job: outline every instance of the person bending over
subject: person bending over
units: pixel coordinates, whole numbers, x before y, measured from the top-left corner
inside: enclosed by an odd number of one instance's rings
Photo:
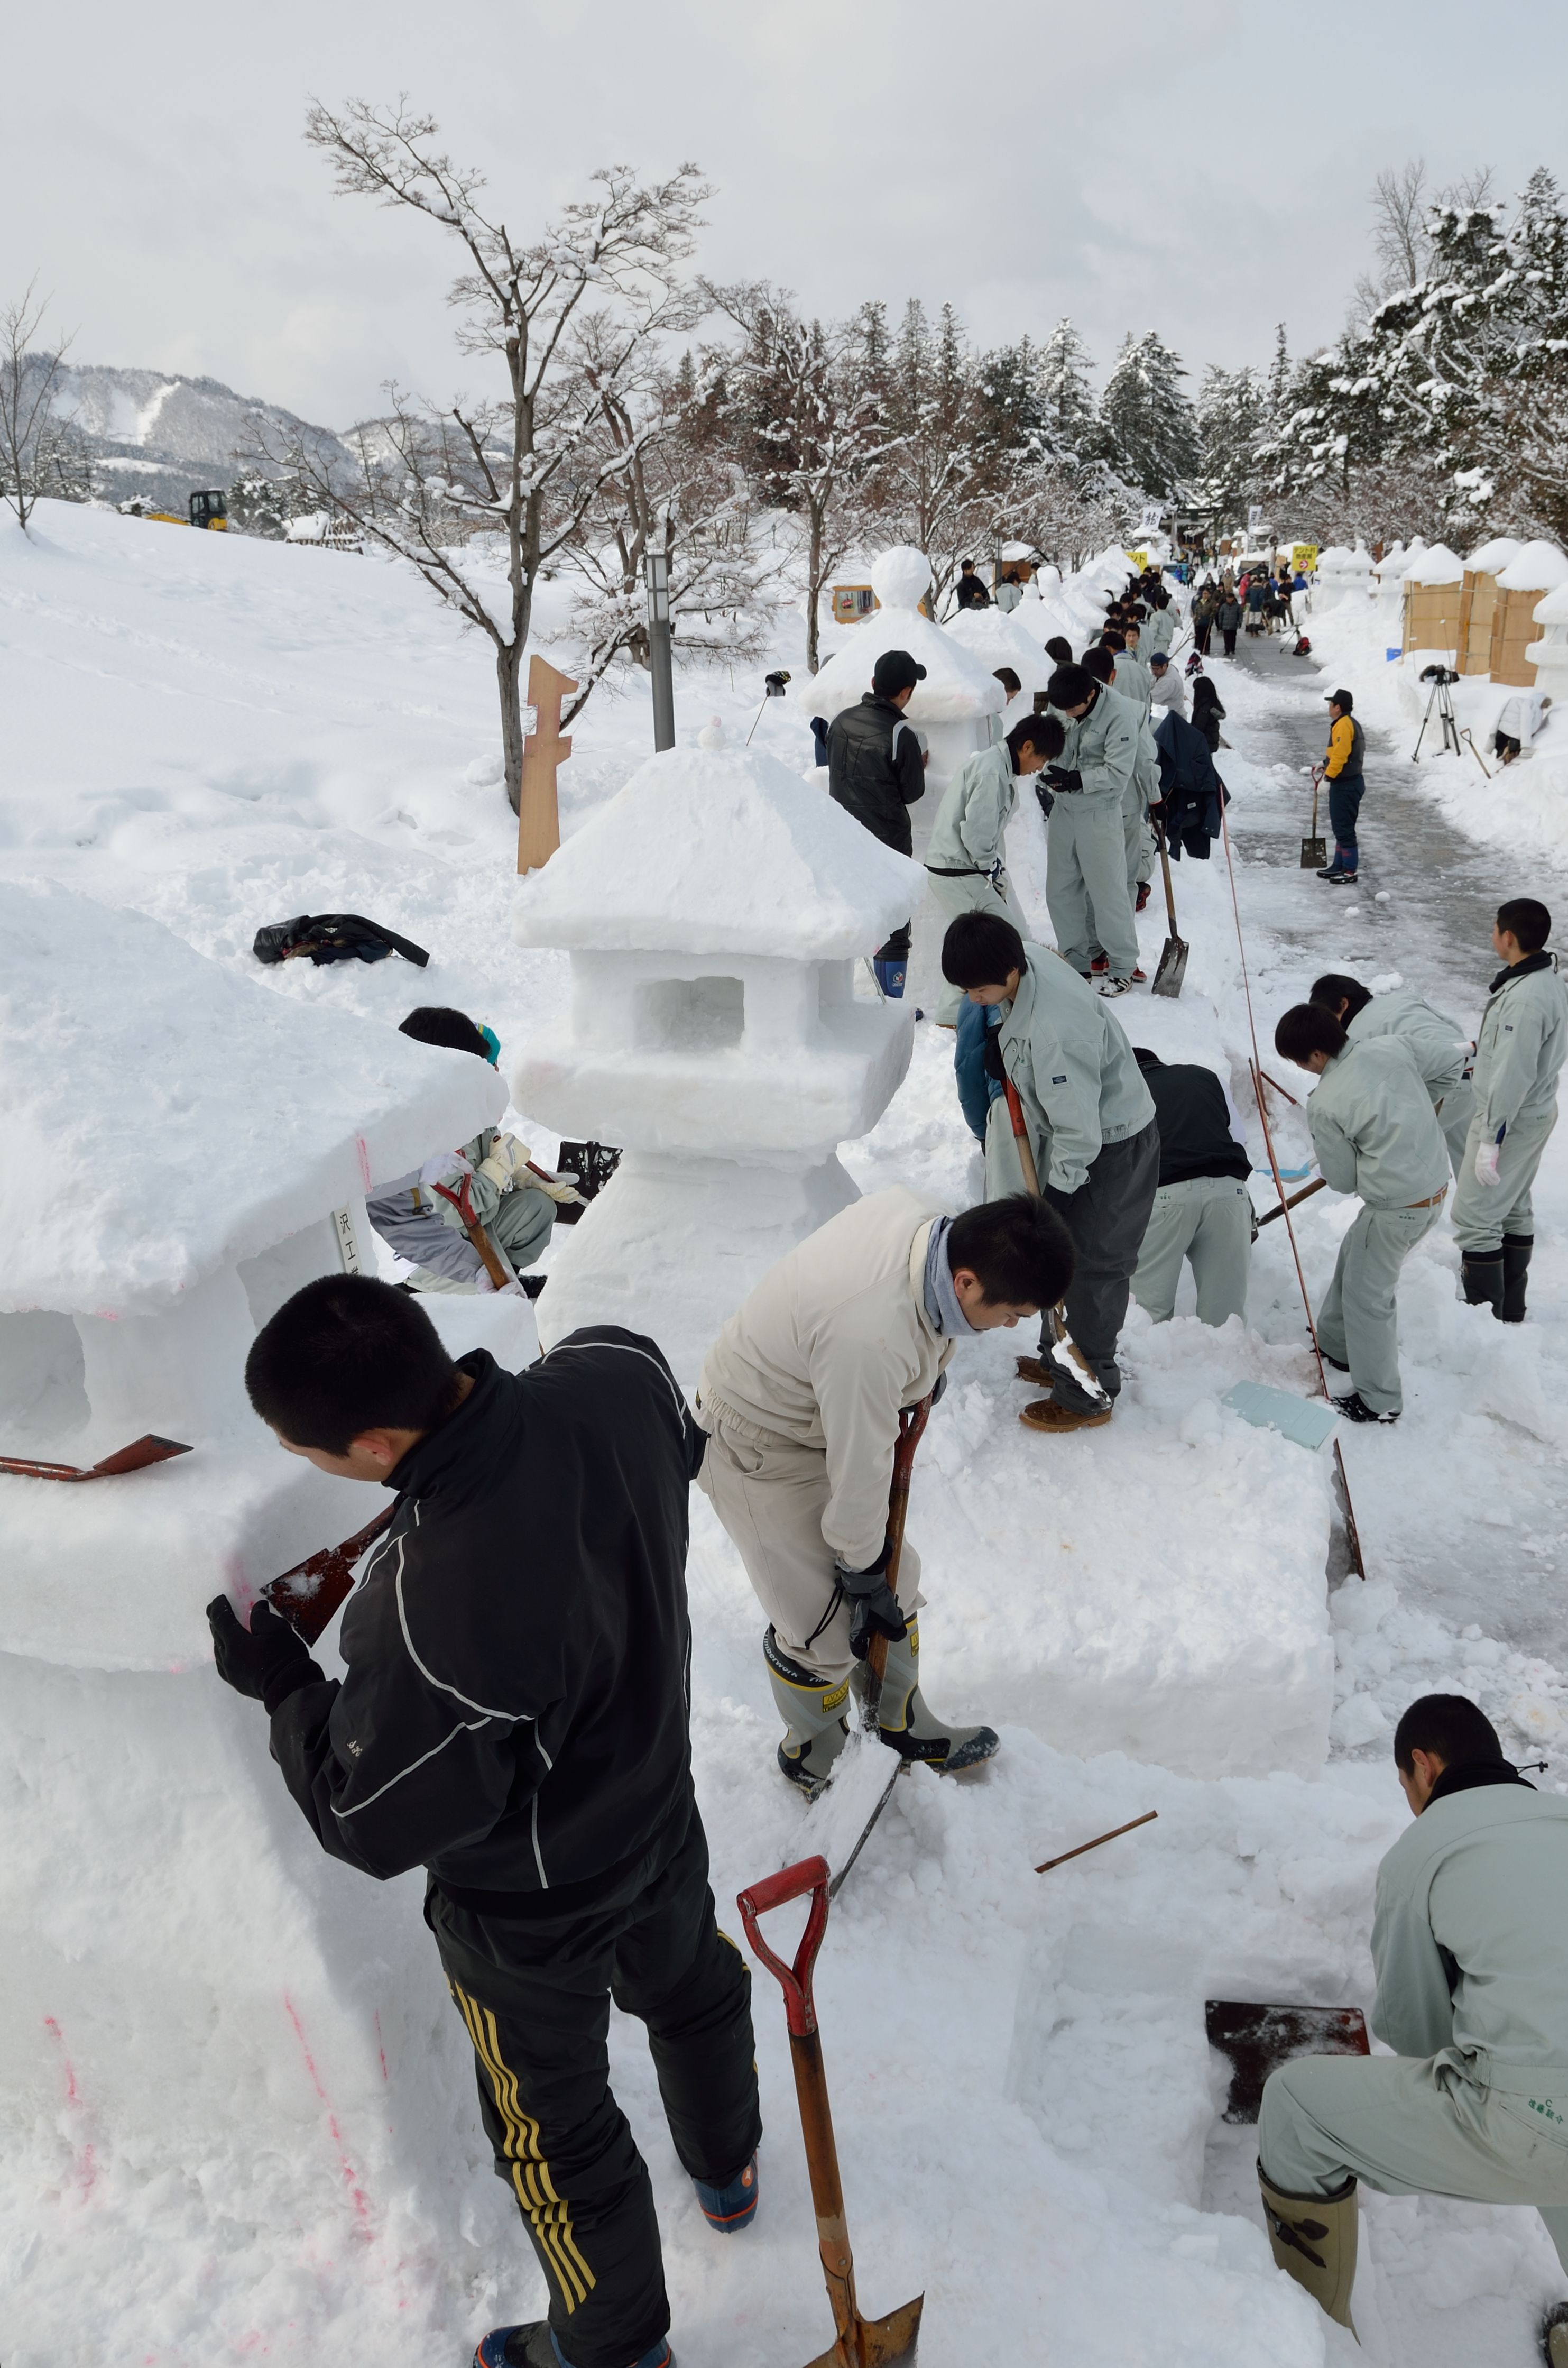
[[[1376,995],[1351,975],[1330,973],[1313,981],[1309,999],[1334,1013],[1352,1043],[1389,1034],[1406,1043],[1431,1099],[1449,1149],[1454,1175],[1460,1175],[1473,1108],[1473,1093],[1468,1078],[1474,1047],[1457,1026],[1411,989],[1403,986]]]
[[[393,1490],[392,1517],[342,1616],[343,1679],[328,1680],[288,1622],[263,1602],[242,1628],[226,1596],[208,1606],[220,1676],[264,1706],[282,1778],[324,1850],[374,1880],[426,1869],[426,1916],[474,2055],[481,2110],[498,2174],[513,2190],[550,2293],[548,2321],[496,2328],[479,2343],[475,2368],[669,2368],[669,2311],[649,2174],[606,2077],[609,2001],[644,2021],[674,2146],[715,2230],[743,2227],[755,2211],[759,2118],[747,1969],[717,1928],[688,1752],[687,1489],[704,1444],[655,1343],[612,1326],[576,1331],[520,1376],[477,1350],[453,1363],[416,1300],[368,1276],[335,1276],[306,1285],[256,1335],[244,1372],[252,1405],[285,1449],[328,1473]]]
[[[1024,1196],[949,1216],[931,1200],[898,1187],[868,1195],[843,1211],[778,1261],[729,1320],[706,1357],[696,1397],[697,1419],[710,1435],[699,1482],[735,1545],[768,1622],[762,1645],[769,1685],[786,1729],[778,1755],[782,1774],[811,1793],[825,1782],[845,1742],[848,1702],[875,1634],[890,1640],[878,1717],[882,1743],[942,1772],[958,1772],[994,1756],[999,1740],[988,1725],[960,1726],[933,1713],[920,1691],[918,1555],[904,1543],[894,1592],[887,1584],[889,1498],[900,1414],[938,1388],[958,1340],[1014,1324],[1059,1299],[1072,1274],[1072,1247],[1058,1218]]]
[[[1153,1101],[1160,1144],[1158,1184],[1130,1289],[1155,1323],[1171,1321],[1184,1258],[1191,1265],[1197,1291],[1197,1317],[1207,1325],[1221,1326],[1233,1315],[1244,1316],[1256,1220],[1247,1183],[1252,1169],[1242,1124],[1227,1087],[1214,1071],[1198,1064],[1165,1064],[1151,1051],[1135,1046],[1134,1057]]]
[[[1301,2057],[1272,2072],[1264,2088],[1258,2127],[1260,2187],[1274,2260],[1337,2322],[1348,2327],[1357,2261],[1358,2180],[1385,2193],[1424,2193],[1537,2208],[1568,2271],[1568,1798],[1537,1792],[1504,1757],[1495,1728],[1468,1698],[1440,1693],[1414,1702],[1399,1722],[1392,1743],[1396,1772],[1415,1819],[1378,1868],[1371,1952],[1377,1985],[1370,2027],[1393,2057]],[[1568,2301],[1550,2311],[1540,2334],[1551,2368],[1568,2368]]]

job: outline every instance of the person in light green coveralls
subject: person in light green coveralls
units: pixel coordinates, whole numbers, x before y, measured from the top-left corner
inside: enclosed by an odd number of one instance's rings
[[[1274,2260],[1338,2322],[1348,2327],[1357,2256],[1358,2179],[1385,2193],[1423,2193],[1537,2208],[1568,2271],[1568,1797],[1536,1791],[1505,1758],[1491,1722],[1465,1697],[1434,1694],[1410,1705],[1393,1737],[1397,1774],[1415,1818],[1378,1870],[1371,1951],[1377,1986],[1370,2027],[1393,2057],[1301,2057],[1273,2071],[1263,2089],[1257,2169]],[[1540,2332],[1550,2368],[1568,2368],[1568,2301],[1551,2307]]]
[[[1002,742],[969,757],[944,796],[934,822],[926,858],[929,894],[941,916],[942,929],[962,912],[998,911],[1022,932],[1024,919],[1011,900],[1006,874],[1006,827],[1017,803],[1017,775],[1034,775],[1062,752],[1064,735],[1059,718],[1029,715],[1018,721]],[[954,1028],[963,997],[959,990],[944,981],[934,1010],[936,1024]]]
[[[1407,1044],[1430,1097],[1448,1146],[1455,1177],[1460,1174],[1473,1108],[1473,1094],[1468,1075],[1474,1047],[1455,1023],[1438,1012],[1413,990],[1402,986],[1375,995],[1349,974],[1330,973],[1313,982],[1309,999],[1333,1012],[1353,1043],[1381,1035],[1395,1035]]]
[[[1493,939],[1505,966],[1494,979],[1478,1036],[1473,1072],[1474,1108],[1453,1208],[1454,1229],[1461,1250],[1461,1278],[1467,1301],[1490,1305],[1501,1321],[1524,1321],[1528,1269],[1535,1238],[1531,1189],[1548,1139],[1556,1124],[1558,1079],[1568,1050],[1568,993],[1547,945],[1551,918],[1545,906],[1531,899],[1516,899],[1499,907]]]
[[[1449,1183],[1447,1149],[1427,1093],[1407,1044],[1392,1035],[1352,1043],[1333,1014],[1313,1002],[1289,1010],[1278,1024],[1274,1043],[1278,1053],[1320,1079],[1306,1109],[1320,1171],[1333,1190],[1359,1195],[1364,1206],[1340,1245],[1335,1273],[1317,1318],[1318,1345],[1326,1362],[1348,1373],[1350,1391],[1334,1402],[1355,1423],[1395,1421],[1403,1408],[1398,1359],[1395,1293],[1403,1259],[1437,1222]]]
[[[1138,966],[1138,939],[1128,886],[1123,805],[1139,757],[1139,719],[1133,708],[1077,665],[1058,666],[1048,685],[1048,701],[1065,724],[1062,759],[1047,768],[1045,780],[1055,799],[1048,826],[1047,904],[1060,954],[1087,979],[1096,952],[1103,949],[1110,973],[1100,992],[1117,996],[1130,992]]]

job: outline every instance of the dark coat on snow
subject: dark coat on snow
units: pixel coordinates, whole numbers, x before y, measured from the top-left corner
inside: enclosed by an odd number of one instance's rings
[[[1166,835],[1172,858],[1178,860],[1183,848],[1197,860],[1208,860],[1210,841],[1221,835],[1222,789],[1205,734],[1171,709],[1164,713],[1154,730]]]
[[[657,1346],[635,1334],[605,1326],[574,1333],[524,1374],[507,1373],[483,1350],[459,1360],[475,1384],[462,1406],[405,1454],[391,1478],[398,1504],[343,1617],[343,1680],[318,1680],[290,1695],[272,1716],[272,1753],[324,1850],[380,1879],[424,1863],[448,1896],[480,1908],[498,1896],[547,1895],[558,1905],[590,1895],[689,1806],[688,1681],[690,1635],[685,1581],[689,1486],[704,1445]]]

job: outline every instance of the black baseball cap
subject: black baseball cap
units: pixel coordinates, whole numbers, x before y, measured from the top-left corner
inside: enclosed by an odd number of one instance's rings
[[[1328,696],[1325,703],[1336,705],[1346,713],[1353,712],[1353,696],[1347,689],[1340,689]]]
[[[876,662],[871,678],[873,690],[886,697],[912,688],[927,674],[926,667],[915,661],[909,653],[901,649],[892,649],[882,653]]]

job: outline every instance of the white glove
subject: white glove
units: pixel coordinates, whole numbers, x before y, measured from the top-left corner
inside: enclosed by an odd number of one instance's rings
[[[486,1294],[518,1297],[527,1297],[519,1281],[512,1280],[500,1286],[495,1284],[486,1269],[482,1267],[475,1282],[475,1292],[481,1295]]]
[[[487,1155],[477,1171],[503,1192],[528,1180],[528,1147],[509,1133],[496,1135]]]
[[[1496,1187],[1499,1182],[1500,1145],[1494,1143],[1483,1143],[1478,1147],[1474,1160],[1474,1170],[1478,1182],[1484,1187]]]
[[[460,1150],[438,1154],[425,1162],[420,1170],[419,1181],[422,1186],[433,1188],[438,1185],[449,1185],[458,1178],[472,1175],[472,1168],[465,1155]]]

